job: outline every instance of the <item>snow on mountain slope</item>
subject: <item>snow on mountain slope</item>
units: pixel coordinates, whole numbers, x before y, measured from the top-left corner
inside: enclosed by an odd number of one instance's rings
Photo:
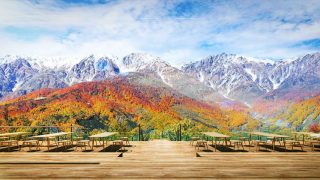
[[[222,94],[226,97],[233,99],[240,99],[236,97],[240,94],[235,94],[236,90],[239,93],[242,89],[244,92],[248,91],[252,91],[258,96],[266,92],[266,91],[259,83],[255,83],[256,79],[257,79],[264,75],[256,69],[261,69],[261,65],[255,62],[248,62],[245,58],[234,55],[220,54],[221,55],[211,56],[200,61],[183,66],[182,69],[185,73],[189,74],[195,77],[201,77],[200,81],[202,81],[209,86],[216,90]]]
[[[67,83],[70,85],[81,82],[99,80],[103,80],[111,76],[114,76],[120,73],[119,67],[117,66],[111,58],[105,57],[96,58],[96,57],[92,55],[88,57],[83,59],[78,63],[71,67],[71,68],[66,78]]]
[[[148,64],[158,61],[161,61],[161,59],[157,57],[152,56],[148,54],[136,53],[132,53],[127,56],[124,57],[124,58],[117,61],[118,64],[121,69],[121,72],[125,73],[128,72],[136,72],[145,69]]]
[[[13,92],[18,95],[24,94],[41,88],[62,88],[77,83],[87,81],[102,80],[120,73],[119,69],[112,59],[107,57],[95,57],[94,55],[76,61],[75,58],[57,58],[53,59],[49,58],[41,58],[37,59],[30,57],[10,56],[6,56],[0,59],[0,98],[5,95],[9,94]]]
[[[3,57],[0,57],[0,64],[6,64],[11,63],[17,60],[18,59],[24,59],[30,63],[34,68],[51,69],[61,69],[59,68],[65,69],[69,68],[75,64],[79,62],[80,57],[64,57],[66,56],[60,57],[45,57],[29,56],[25,57],[23,56],[11,55],[7,55]]]
[[[320,77],[320,71],[319,67],[320,57],[319,53],[304,56],[295,60],[283,60],[279,61],[265,60],[266,59],[261,60],[254,58],[240,56],[232,54],[227,54],[223,53],[215,56],[211,56],[196,62],[188,64],[182,67],[183,71],[188,74],[199,79],[199,81],[203,82],[213,89],[218,91],[226,97],[248,103],[252,102],[258,97],[278,89],[288,88],[289,89],[295,84],[299,84],[305,86],[311,82],[315,84],[320,84],[320,82],[316,79]]]
[[[145,74],[158,78],[169,87],[195,98],[210,99],[223,99],[238,100],[248,104],[248,105],[258,97],[268,96],[268,98],[279,96],[274,94],[285,93],[293,88],[304,88],[313,91],[317,91],[317,88],[320,83],[320,53],[311,54],[295,59],[275,61],[266,59],[260,59],[231,54],[220,54],[208,57],[196,62],[187,64],[180,69],[172,66],[158,57],[147,54],[133,53],[123,58],[100,56],[89,56],[84,58],[66,57],[51,58],[11,56],[0,57],[0,98],[10,93],[23,94],[39,88],[56,87],[64,87],[80,82],[102,80],[119,75],[125,75],[130,72],[136,72]]]
[[[158,77],[165,84],[171,88],[187,96],[194,98],[213,102],[225,100],[226,99],[217,92],[206,86],[201,82],[197,81],[197,79],[183,72],[179,69],[170,65],[170,64],[162,60],[158,57],[153,56],[146,54],[142,54],[132,53],[122,59],[119,66],[128,71],[133,72],[137,72],[146,74],[153,77]]]

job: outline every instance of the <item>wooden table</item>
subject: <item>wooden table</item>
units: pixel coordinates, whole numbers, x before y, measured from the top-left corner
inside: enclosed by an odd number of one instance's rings
[[[305,136],[310,136],[311,133],[309,132],[295,132],[292,134],[295,134],[295,139],[297,142],[297,137],[298,135],[302,135],[303,145],[305,144]]]
[[[295,139],[297,135],[302,135],[303,137],[303,141],[305,137],[305,136],[309,136],[313,138],[319,139],[320,137],[320,133],[306,132],[296,132],[292,133],[295,134]]]
[[[309,133],[309,137],[310,136],[313,138],[320,139],[320,134],[318,133]]]
[[[217,139],[222,139],[220,138],[224,139],[225,144],[227,147],[227,141],[229,137],[230,139],[230,136],[222,134],[215,132],[205,132],[201,133],[204,134],[204,135],[212,137],[212,144],[213,146],[213,141],[215,141],[215,152],[217,148]]]
[[[276,139],[282,139],[285,145],[285,138],[289,138],[289,136],[284,135],[274,134],[262,132],[251,132],[250,135],[250,140],[252,135],[256,135],[260,137],[262,136],[270,138],[272,138],[272,142],[273,152],[275,149],[275,145]]]
[[[95,140],[98,139],[103,139],[103,149],[105,146],[105,138],[109,137],[113,135],[117,134],[117,132],[104,132],[102,133],[101,133],[90,136],[89,137],[92,142],[92,147],[91,147],[93,151],[93,149]]]
[[[28,132],[15,132],[13,133],[6,133],[0,134],[0,137],[12,137],[21,135],[30,133]]]
[[[50,138],[55,137],[57,137],[67,135],[72,133],[70,132],[60,132],[58,133],[47,134],[43,135],[33,136],[33,138],[45,138],[47,140],[47,144],[48,150],[49,152],[50,146]]]
[[[15,132],[13,133],[6,133],[0,134],[0,137],[5,141],[0,141],[0,146],[3,146],[4,145],[10,148],[13,145],[11,144],[16,144],[18,147],[19,143],[18,145],[18,141],[17,139],[13,140],[10,140],[10,137],[16,137],[20,135],[29,134],[29,132]],[[9,149],[8,150],[9,152]]]

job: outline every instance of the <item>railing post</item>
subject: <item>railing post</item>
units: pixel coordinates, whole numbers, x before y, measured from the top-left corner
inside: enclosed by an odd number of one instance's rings
[[[141,140],[144,141],[143,131],[141,129]]]
[[[73,141],[73,126],[72,123],[70,129],[72,130],[70,130],[71,132],[70,137],[71,135],[70,139],[71,137],[71,141]]]
[[[141,128],[139,123],[138,128],[138,141],[142,140],[141,139],[141,136],[140,138],[141,135],[140,136],[141,131]]]
[[[179,139],[181,142],[182,138],[182,134],[181,130],[182,128],[180,123],[179,125]]]
[[[175,141],[180,141],[180,132],[179,125],[178,127],[175,134],[176,134],[176,138]]]

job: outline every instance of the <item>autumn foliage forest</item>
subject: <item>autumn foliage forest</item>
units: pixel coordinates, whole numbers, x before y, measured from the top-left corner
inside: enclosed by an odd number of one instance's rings
[[[121,77],[99,82],[87,82],[78,84],[62,89],[42,89],[17,98],[5,101],[0,103],[0,126],[57,126],[64,127],[68,132],[68,127],[73,126],[85,129],[89,133],[95,133],[101,131],[115,131],[126,134],[132,137],[137,137],[139,125],[143,133],[145,139],[163,137],[173,139],[177,139],[177,130],[181,127],[182,134],[185,139],[205,131],[218,131],[229,134],[236,131],[246,130],[247,131],[257,129],[262,127],[263,123],[260,118],[253,119],[254,116],[252,112],[241,109],[232,109],[222,108],[216,104],[211,104],[190,98],[168,88],[143,85],[138,85],[135,83],[131,83],[126,79]],[[311,131],[316,132],[320,131],[319,125],[320,119],[320,96],[315,97],[297,102],[287,107],[285,111],[276,113],[273,111],[274,116],[266,121],[269,127],[268,131]],[[7,129],[0,129],[0,130],[7,131]]]
[[[254,129],[257,125],[256,121],[251,118],[247,112],[220,109],[216,104],[209,104],[192,99],[166,88],[158,88],[147,86],[130,84],[126,79],[120,77],[114,79],[101,82],[88,82],[82,83],[63,89],[44,89],[36,91],[21,97],[0,103],[0,126],[62,126],[69,127],[71,124],[88,129],[89,133],[94,133],[100,131],[115,131],[135,136],[137,133],[139,124],[146,138],[157,138],[164,136],[174,140],[177,129],[181,124],[183,136],[186,138],[201,132],[202,131],[216,130],[226,133],[244,127]]]
[[[295,131],[303,131],[320,132],[319,124],[320,122],[320,96],[316,96],[316,97],[311,98],[295,103],[283,113],[278,116],[274,119],[274,122],[278,121],[279,122],[274,124],[278,124],[281,127],[288,128]]]

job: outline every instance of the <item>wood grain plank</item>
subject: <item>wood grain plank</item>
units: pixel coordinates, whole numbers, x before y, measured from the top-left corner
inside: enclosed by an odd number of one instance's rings
[[[168,178],[186,179],[187,178],[236,178],[250,179],[273,178],[297,178],[301,179],[310,178],[320,178],[320,152],[213,152],[199,152],[202,157],[196,157],[197,150],[187,142],[176,142],[161,140],[157,141],[141,142],[130,142],[133,146],[127,148],[123,158],[116,158],[115,153],[93,152],[16,152],[0,152],[0,179],[41,178],[102,178],[145,179]],[[19,164],[10,164],[10,162],[23,162]],[[96,162],[99,164],[88,164],[91,162]],[[79,164],[74,164],[71,162],[79,162]],[[9,162],[6,165],[1,163]]]

